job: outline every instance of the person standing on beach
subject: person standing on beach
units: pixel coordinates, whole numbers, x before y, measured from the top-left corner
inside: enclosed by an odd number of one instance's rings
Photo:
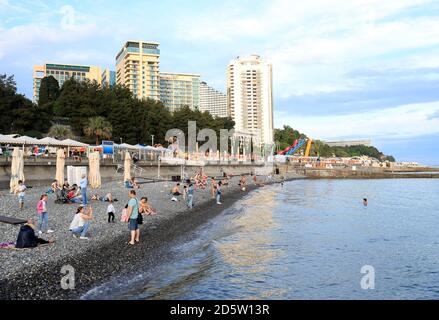
[[[221,189],[222,183],[223,182],[219,181],[216,187],[216,197],[217,205],[221,205],[222,203],[220,202],[221,198],[221,193],[222,195]]]
[[[211,190],[212,198],[215,198],[216,189],[217,185],[215,178],[216,177],[212,177],[211,180]]]
[[[17,196],[18,194],[18,198],[20,210],[23,210],[24,204],[24,200],[26,187],[23,182],[24,181],[20,180],[18,181],[18,185],[16,188],[14,192]]]
[[[241,175],[241,178],[239,184],[241,188],[242,191],[245,191],[246,189],[246,180],[245,175]]]
[[[80,181],[80,185],[82,198],[82,202],[84,206],[87,205],[87,189],[88,181],[85,174],[83,174],[81,179]]]
[[[139,209],[139,202],[136,196],[136,191],[134,190],[130,190],[129,195],[130,199],[128,203],[127,213],[129,217],[129,226],[128,226],[131,233],[131,239],[129,243],[130,245],[134,245],[137,241],[138,244],[140,241],[140,233],[138,221]]]
[[[49,229],[48,221],[47,202],[48,197],[47,194],[43,194],[45,195],[41,195],[40,199],[37,205],[37,211],[39,218],[39,222],[38,229],[39,229],[38,233],[41,234],[43,233],[43,230],[47,230],[47,234],[55,232],[53,230]]]
[[[188,187],[187,196],[187,205],[191,210],[193,207],[194,190],[194,186],[191,182]]]

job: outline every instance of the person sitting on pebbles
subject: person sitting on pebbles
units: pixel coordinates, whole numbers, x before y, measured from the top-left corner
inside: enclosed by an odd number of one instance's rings
[[[157,214],[155,210],[150,206],[148,202],[148,198],[146,197],[142,197],[140,201],[140,206],[139,213],[147,215],[155,215]]]
[[[26,224],[21,227],[20,228],[15,246],[15,248],[34,248],[41,245],[50,244],[54,243],[54,240],[45,240],[36,236],[35,233],[35,225],[32,219],[29,219]]]
[[[180,183],[176,183],[176,185],[172,188],[171,192],[172,196],[173,196],[171,200],[176,202],[178,201],[177,197],[183,194],[180,191]]]

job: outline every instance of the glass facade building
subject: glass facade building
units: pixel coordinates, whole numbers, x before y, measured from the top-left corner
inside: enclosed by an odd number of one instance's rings
[[[192,74],[170,73],[160,73],[160,100],[170,111],[174,111],[184,106],[189,106],[192,110],[199,109],[200,105],[200,76]]]

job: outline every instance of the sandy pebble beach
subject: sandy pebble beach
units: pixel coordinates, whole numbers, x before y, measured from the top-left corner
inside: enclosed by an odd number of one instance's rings
[[[102,196],[109,192],[118,200],[114,205],[116,212],[116,223],[108,223],[108,216],[106,210],[108,203],[99,201],[89,201],[94,210],[92,224],[89,230],[89,240],[75,239],[68,230],[71,221],[79,204],[54,204],[55,194],[50,194],[48,202],[49,225],[55,232],[51,234],[43,234],[42,238],[55,240],[54,244],[37,248],[20,250],[0,249],[0,258],[2,265],[0,273],[0,298],[12,298],[25,299],[38,297],[51,299],[66,296],[61,294],[55,295],[52,290],[45,295],[41,290],[59,285],[59,268],[51,286],[46,284],[50,278],[35,279],[35,275],[47,272],[53,276],[56,269],[64,263],[75,262],[82,267],[89,263],[86,273],[91,272],[87,279],[83,278],[83,288],[79,292],[89,287],[96,281],[106,278],[104,270],[108,271],[108,275],[113,274],[119,269],[115,266],[123,265],[125,259],[130,260],[131,250],[137,259],[145,259],[147,251],[165,246],[168,239],[200,224],[211,216],[217,214],[247,193],[240,191],[238,185],[239,177],[235,177],[230,180],[230,187],[223,187],[223,205],[217,205],[210,192],[210,188],[196,190],[194,199],[195,207],[189,210],[182,196],[178,202],[171,201],[170,191],[175,182],[158,182],[142,184],[137,191],[138,198],[146,196],[151,206],[157,211],[157,215],[145,217],[144,224],[141,228],[141,243],[130,250],[126,243],[130,240],[127,224],[120,221],[121,212],[128,200],[128,189],[124,188],[121,181],[105,182],[100,189],[94,191],[89,189],[88,194],[97,193]],[[19,210],[17,197],[9,194],[7,190],[2,190],[0,198],[0,214],[24,219],[33,218],[37,221],[36,205],[40,195],[46,191],[48,187],[37,187],[27,190],[24,211]],[[15,242],[20,227],[0,223],[0,242]],[[33,288],[41,285],[26,296],[23,285]],[[257,187],[248,179],[248,191]],[[98,276],[92,274],[101,268],[102,273]],[[27,280],[20,275],[29,275]],[[79,264],[82,258],[87,262]],[[70,296],[76,297],[74,293],[69,293]],[[111,259],[105,258],[111,255]]]

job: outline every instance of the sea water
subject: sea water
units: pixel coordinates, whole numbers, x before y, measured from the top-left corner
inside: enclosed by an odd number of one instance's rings
[[[84,299],[439,299],[439,179],[388,179],[384,180],[298,180],[279,185],[267,186],[249,193],[240,201],[174,245],[169,253],[173,258],[153,269],[139,269],[139,274],[134,277],[115,279],[84,294]],[[368,198],[368,206],[363,206],[363,198]]]

